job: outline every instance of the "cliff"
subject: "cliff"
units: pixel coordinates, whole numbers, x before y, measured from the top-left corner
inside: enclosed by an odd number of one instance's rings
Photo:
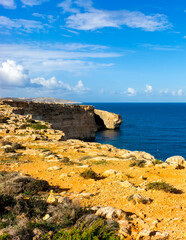
[[[65,135],[66,139],[78,139],[91,140],[95,138],[95,134],[98,129],[102,128],[106,128],[113,129],[116,127],[118,128],[121,123],[121,116],[112,113],[104,112],[106,111],[95,110],[93,106],[79,105],[66,104],[42,103],[31,102],[19,100],[6,99],[2,99],[1,103],[9,106],[7,114],[11,114],[12,113],[22,115],[31,115],[31,118],[35,120],[44,121],[50,123],[53,129],[63,131]],[[98,113],[99,115],[99,122],[97,126],[97,123]],[[100,127],[101,123],[103,125]]]

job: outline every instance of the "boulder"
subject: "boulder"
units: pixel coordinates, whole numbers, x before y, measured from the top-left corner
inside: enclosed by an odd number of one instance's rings
[[[113,169],[108,169],[110,170],[106,170],[102,175],[105,177],[107,177],[119,174],[120,173],[122,173],[118,171]]]
[[[112,220],[121,219],[126,216],[126,212],[125,212],[121,209],[119,209],[109,206],[105,207],[101,207],[96,211],[95,215],[108,219]]]
[[[140,204],[138,203],[148,204],[152,202],[152,199],[151,199],[147,197],[145,197],[139,194],[135,194],[131,196],[130,196],[128,200],[130,200],[128,201],[132,200],[134,204]]]
[[[169,158],[167,158],[165,162],[171,165],[172,165],[177,169],[181,169],[185,168],[185,159],[181,156],[173,156]]]

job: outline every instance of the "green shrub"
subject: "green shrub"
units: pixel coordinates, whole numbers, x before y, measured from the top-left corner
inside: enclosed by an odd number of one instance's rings
[[[147,189],[160,190],[165,191],[163,192],[168,192],[177,194],[181,194],[182,192],[181,190],[177,189],[165,182],[152,182],[147,184]]]
[[[84,170],[81,174],[80,172],[80,176],[86,179],[95,179],[95,180],[99,179],[99,178],[98,174],[91,169],[88,169]]]
[[[7,233],[5,233],[0,236],[0,240],[7,240],[11,239],[9,234]]]
[[[38,122],[37,123],[29,125],[28,127],[29,127],[35,130],[47,129],[49,128],[45,125],[42,124]]]
[[[155,161],[151,162],[154,164],[152,165],[162,164],[163,162],[163,161],[155,159]]]
[[[145,166],[146,161],[144,160],[135,160],[131,162],[129,166],[131,167],[136,166],[141,168]]]
[[[102,160],[98,161],[93,161],[92,164],[99,165],[103,164],[107,164],[108,162],[105,160]]]
[[[118,240],[121,238],[115,234],[115,232],[110,229],[104,222],[104,220],[100,220],[96,222],[90,227],[84,228],[83,225],[79,228],[74,228],[68,231],[63,229],[53,236],[52,240]]]

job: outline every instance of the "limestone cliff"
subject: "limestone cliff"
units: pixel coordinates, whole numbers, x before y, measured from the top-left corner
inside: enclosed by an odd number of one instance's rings
[[[105,111],[95,109],[95,111],[94,109],[96,123],[98,127],[98,129],[115,129],[119,128],[122,122],[122,120],[121,115],[120,115],[113,113],[112,113]]]
[[[103,128],[113,129],[118,128],[121,123],[121,116],[116,114],[110,113],[105,111],[95,110],[93,106],[81,105],[64,104],[44,103],[40,103],[17,100],[15,101],[11,99],[1,99],[1,104],[9,105],[8,109],[7,114],[13,113],[23,115],[31,115],[32,119],[43,121],[50,123],[53,129],[64,131],[66,139],[74,138],[76,139],[91,140],[95,138],[95,134],[98,129]],[[99,114],[99,124],[97,120]],[[103,125],[100,127],[101,123]]]

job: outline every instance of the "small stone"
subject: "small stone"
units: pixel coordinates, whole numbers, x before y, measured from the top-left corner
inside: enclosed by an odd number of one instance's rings
[[[122,182],[121,180],[120,185],[127,188],[134,188],[135,187],[134,184],[133,184],[129,181],[127,180]]]
[[[43,218],[44,221],[48,220],[50,217],[49,213],[48,215],[47,213]]]
[[[58,203],[58,199],[56,198],[55,197],[53,193],[53,190],[51,190],[49,197],[47,199],[47,203],[52,204],[57,204]]]
[[[54,167],[50,167],[49,166],[48,171],[51,171],[60,170],[61,168],[57,166],[52,166]]]

